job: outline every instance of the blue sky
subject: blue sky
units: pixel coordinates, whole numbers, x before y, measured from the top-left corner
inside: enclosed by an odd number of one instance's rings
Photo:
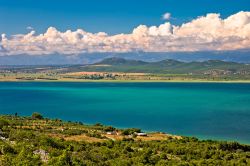
[[[250,0],[119,0],[32,0],[0,0],[0,56],[21,55],[52,55],[56,54],[74,57],[81,54],[92,53],[113,53],[146,52],[188,52],[211,51],[223,51],[250,50]],[[163,19],[164,13],[166,17]]]
[[[160,16],[166,12],[170,12],[173,18],[169,21],[173,24],[180,24],[184,22],[187,22],[199,16],[204,15],[207,13],[220,13],[223,18],[240,11],[250,11],[250,0],[0,0],[0,33],[6,33],[7,35],[11,35],[21,33],[26,33],[29,31],[25,28],[31,25],[38,33],[42,33],[46,31],[48,27],[53,26],[62,31],[69,29],[73,30],[80,28],[90,32],[96,32],[103,31],[109,34],[126,33],[131,32],[133,28],[134,28],[141,24],[148,25],[148,26],[161,24],[164,22]]]

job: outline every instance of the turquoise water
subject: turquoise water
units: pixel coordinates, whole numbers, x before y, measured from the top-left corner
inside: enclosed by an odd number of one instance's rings
[[[135,127],[140,128],[146,131],[162,131],[178,135],[193,136],[208,139],[233,140],[239,141],[243,143],[250,143],[250,84],[225,83],[73,83],[17,82],[2,82],[0,85],[0,114],[13,114],[16,112],[20,115],[31,115],[32,112],[41,112],[45,117],[55,118],[59,118],[64,120],[79,121],[90,124],[99,123],[125,128],[130,127]]]

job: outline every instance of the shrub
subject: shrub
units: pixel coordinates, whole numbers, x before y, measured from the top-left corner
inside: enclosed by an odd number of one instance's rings
[[[103,125],[100,123],[96,123],[94,126],[102,127]]]
[[[1,130],[4,126],[8,126],[9,125],[8,121],[4,120],[5,119],[0,119],[0,128]]]
[[[32,115],[32,119],[43,119],[43,117],[40,113],[36,112],[35,111]]]
[[[1,145],[0,153],[3,154],[11,153],[15,153],[15,151],[11,146],[7,144],[2,144],[4,145]]]
[[[10,140],[17,140],[19,141],[24,140],[28,140],[35,139],[36,136],[35,135],[32,131],[18,130],[14,130],[14,129],[10,131],[9,136]]]
[[[122,131],[122,134],[125,135],[130,135],[136,133],[136,132],[139,133],[141,132],[141,129],[133,128],[129,129],[126,129]]]
[[[110,131],[115,131],[116,129],[114,127],[110,126],[107,127],[103,130],[107,132]]]

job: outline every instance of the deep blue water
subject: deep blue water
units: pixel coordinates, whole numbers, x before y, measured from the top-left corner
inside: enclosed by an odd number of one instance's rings
[[[99,123],[125,128],[130,127],[136,127],[148,131],[162,131],[178,135],[193,136],[204,139],[234,140],[244,143],[250,143],[250,84],[226,83],[64,83],[60,82],[56,83],[34,82],[0,82],[0,114],[13,114],[17,112],[20,115],[30,115],[34,112],[40,112],[46,117],[55,118],[59,118],[64,120],[79,121],[90,124]]]

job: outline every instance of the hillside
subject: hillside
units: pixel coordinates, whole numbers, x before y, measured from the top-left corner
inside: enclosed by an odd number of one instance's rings
[[[171,59],[168,59],[156,62],[146,62],[139,60],[133,60],[114,57],[112,58],[108,58],[96,63],[87,65],[70,65],[48,66],[0,66],[0,81],[18,81],[22,80],[27,81],[37,81],[41,80],[46,81],[54,81],[58,80],[65,81],[77,81],[100,80],[104,80],[131,81],[135,80],[148,81],[250,81],[250,65],[241,63],[221,61],[219,60],[212,60],[197,62],[199,61],[189,62],[184,62]]]
[[[37,113],[33,113],[31,117],[7,116],[0,116],[0,165],[8,166],[17,165],[24,165],[29,166],[38,165],[66,165],[70,166],[89,165],[114,165],[118,166],[141,165],[246,165],[250,164],[250,146],[240,144],[236,142],[226,142],[206,140],[199,140],[195,138],[174,136],[163,133],[145,133],[141,136],[139,135],[140,129],[119,129],[109,126],[104,126],[100,124],[92,125],[85,125],[80,122],[67,122],[57,119],[48,119]]]
[[[176,74],[187,74],[191,73],[196,74],[204,74],[209,72],[216,71],[223,73],[229,73],[233,74],[242,73],[246,73],[250,74],[250,65],[232,62],[228,62],[217,60],[212,60],[200,62],[183,62],[175,60],[169,59],[156,62],[147,62],[136,60],[128,60],[126,59],[113,57],[111,58],[105,59],[97,63],[89,65],[83,66],[73,66],[67,69],[69,70],[78,71],[86,71],[109,72],[122,72],[149,73],[153,73]]]

